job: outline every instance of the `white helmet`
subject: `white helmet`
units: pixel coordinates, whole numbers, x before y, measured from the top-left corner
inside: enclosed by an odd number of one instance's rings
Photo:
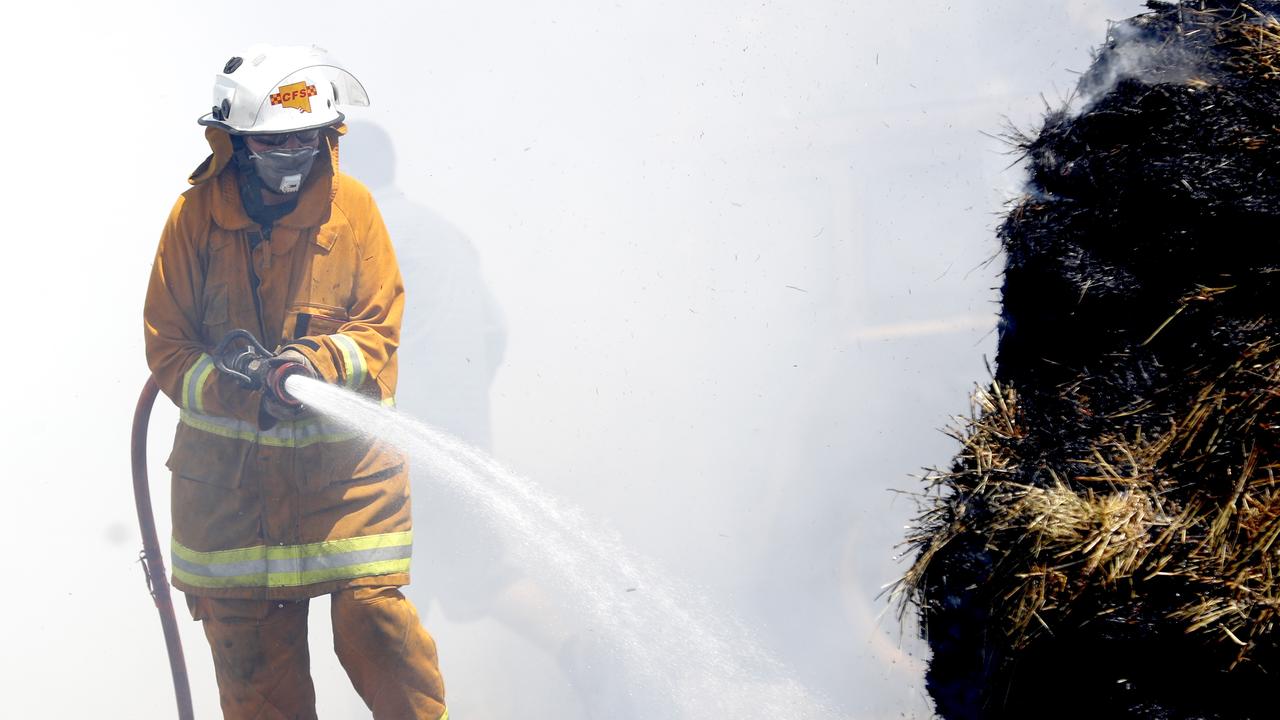
[[[336,109],[338,105],[368,106],[369,98],[361,83],[332,59],[325,50],[315,46],[275,46],[259,44],[230,59],[215,79],[212,111],[197,120],[201,125],[214,126],[238,135],[288,132],[332,125],[343,121],[344,115]]]

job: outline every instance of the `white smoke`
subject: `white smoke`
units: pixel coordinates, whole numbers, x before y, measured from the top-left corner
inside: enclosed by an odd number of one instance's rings
[[[1167,37],[1159,37],[1140,24],[1140,17],[1110,24],[1104,46],[1096,52],[1093,67],[1082,77],[1075,94],[1068,102],[1068,114],[1077,115],[1086,111],[1124,80],[1137,79],[1148,84],[1181,84],[1206,79],[1208,70],[1197,56],[1182,43],[1169,41]]]
[[[616,534],[592,521],[583,512],[552,497],[531,481],[516,475],[476,448],[419,421],[343,389],[298,375],[288,379],[288,391],[345,427],[393,445],[409,456],[411,466],[426,469],[429,482],[450,486],[493,525],[503,529],[513,553],[532,575],[537,574],[554,607],[588,620],[598,636],[589,672],[572,679],[600,694],[603,688],[617,688],[593,707],[597,715],[618,720],[654,716],[686,719],[760,716],[782,720],[833,720],[837,716],[817,696],[794,680],[753,638],[753,632],[700,594],[673,581],[668,573],[622,545]]]

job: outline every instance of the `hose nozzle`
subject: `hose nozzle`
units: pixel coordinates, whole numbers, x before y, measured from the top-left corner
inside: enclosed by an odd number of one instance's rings
[[[301,410],[303,404],[286,391],[285,382],[289,376],[299,374],[315,378],[315,374],[306,363],[282,357],[269,351],[248,331],[241,329],[233,329],[224,336],[214,350],[213,357],[218,370],[235,378],[242,388],[253,391],[260,390],[273,400],[290,409]],[[237,341],[244,342],[242,347],[237,347]]]
[[[314,374],[308,366],[302,363],[277,357],[273,357],[267,361],[268,367],[264,381],[263,390],[271,397],[289,409],[299,411],[303,409],[303,404],[286,391],[286,380],[293,375],[301,375],[314,378]]]

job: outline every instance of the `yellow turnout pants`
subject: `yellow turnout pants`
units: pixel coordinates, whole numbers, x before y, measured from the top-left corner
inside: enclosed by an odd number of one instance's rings
[[[228,720],[316,720],[315,693],[310,675],[307,630],[308,601],[270,601],[222,599],[187,595],[193,618],[201,620],[212,651],[224,717]],[[443,684],[434,641],[422,626],[415,608],[395,587],[355,587],[332,593],[332,620],[335,651],[355,688],[377,720],[447,720]]]

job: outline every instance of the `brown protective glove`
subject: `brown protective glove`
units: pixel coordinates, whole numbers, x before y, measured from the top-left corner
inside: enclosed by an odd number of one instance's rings
[[[292,348],[288,348],[276,355],[269,361],[272,367],[268,374],[263,391],[263,410],[276,420],[287,421],[295,420],[307,414],[307,410],[297,399],[286,394],[284,386],[285,380],[289,375],[300,374],[316,379],[317,374],[309,360],[300,352]]]

